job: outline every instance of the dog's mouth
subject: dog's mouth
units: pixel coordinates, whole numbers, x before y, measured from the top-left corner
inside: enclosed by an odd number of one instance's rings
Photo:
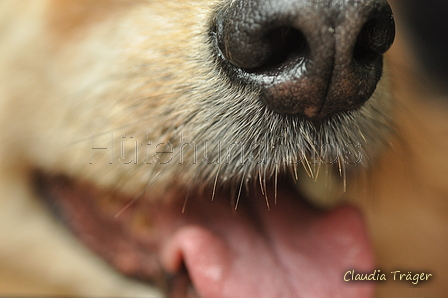
[[[373,255],[359,209],[349,206],[341,206],[329,211],[323,211],[309,205],[291,184],[279,181],[277,187],[245,189],[235,198],[230,191],[209,189],[193,192],[172,188],[161,201],[152,199],[150,189],[142,195],[130,196],[100,189],[89,182],[75,180],[62,175],[48,175],[40,172],[36,176],[36,184],[40,193],[50,204],[59,216],[83,242],[124,274],[136,277],[155,284],[165,290],[168,297],[202,297],[206,298],[255,297],[263,298],[282,297],[371,297],[373,293],[372,283],[346,282],[344,277],[348,271],[369,272],[373,270]]]

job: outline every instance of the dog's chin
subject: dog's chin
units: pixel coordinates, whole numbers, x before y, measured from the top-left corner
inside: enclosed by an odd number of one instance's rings
[[[100,188],[91,182],[62,175],[56,175],[36,172],[36,186],[39,193],[81,241],[123,273],[155,284],[172,297],[369,297],[373,295],[372,283],[346,282],[348,271],[368,273],[374,270],[373,254],[360,211],[351,206],[343,205],[328,211],[323,211],[310,205],[287,178],[269,183],[264,188],[258,185],[238,187],[234,191],[223,188],[193,189],[188,190],[173,186],[162,199],[151,197],[151,187],[140,193],[123,194]]]

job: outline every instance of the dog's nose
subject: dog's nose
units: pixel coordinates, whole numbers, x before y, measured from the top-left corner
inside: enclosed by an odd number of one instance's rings
[[[372,95],[382,74],[382,56],[389,48],[394,40],[395,28],[392,11],[386,0],[232,0],[217,10],[211,31],[218,59],[221,65],[235,83],[249,86],[256,89],[260,94],[260,98],[268,108],[283,114],[299,114],[313,120],[321,119],[337,112],[359,108]]]

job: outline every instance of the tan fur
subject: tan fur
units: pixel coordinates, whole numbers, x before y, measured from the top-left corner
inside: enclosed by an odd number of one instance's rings
[[[126,139],[125,160],[130,161],[133,150],[131,136],[141,142],[151,139],[154,153],[155,143],[176,145],[204,141],[209,131],[222,126],[219,118],[227,112],[230,98],[251,103],[238,108],[233,115],[241,115],[255,108],[255,96],[240,88],[231,88],[208,57],[207,29],[212,11],[220,1],[166,1],[114,0],[108,1],[32,0],[3,0],[0,4],[0,124],[2,128],[0,154],[0,295],[32,295],[141,296],[155,294],[151,288],[121,276],[83,247],[60,227],[36,198],[30,185],[30,177],[36,168],[51,173],[62,172],[85,181],[94,181],[96,185],[113,193],[137,194],[151,184],[151,199],[167,201],[184,199],[184,195],[170,189],[175,180],[176,189],[186,188],[200,180],[211,185],[217,176],[222,183],[240,181],[246,178],[244,173],[232,173],[230,169],[203,167],[198,170],[190,164],[193,157],[191,147],[186,145],[185,162],[167,170],[162,165],[126,164],[114,159],[111,165],[109,150],[90,150],[94,147],[109,147],[112,132],[116,150],[120,150],[120,138]],[[405,39],[404,29],[399,27],[399,40],[388,57],[388,81],[384,80],[375,95],[373,103],[369,102],[360,115],[378,119],[372,127],[360,120],[360,125],[372,145],[368,155],[378,155],[368,171],[357,168],[357,178],[349,176],[347,196],[365,212],[373,238],[379,264],[384,271],[401,270],[432,272],[436,278],[418,288],[394,283],[379,284],[378,297],[445,297],[448,272],[446,228],[448,224],[446,179],[448,170],[447,150],[448,108],[425,99],[438,96],[429,92],[425,79],[418,75],[420,71]],[[208,126],[202,123],[214,116],[217,124]],[[242,128],[228,125],[229,132],[239,132]],[[217,100],[227,108],[214,110]],[[140,161],[145,158],[144,146],[140,146]],[[384,107],[381,113],[375,112],[372,107]],[[229,133],[224,139],[231,141],[235,134]],[[261,169],[250,169],[256,175],[260,175]],[[173,155],[177,162],[181,156]],[[264,171],[274,172],[275,167]]]

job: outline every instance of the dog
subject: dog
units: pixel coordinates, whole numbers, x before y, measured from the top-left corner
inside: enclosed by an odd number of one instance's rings
[[[448,110],[444,83],[447,73],[443,25],[448,6],[439,0],[426,2],[394,0],[325,1],[223,0],[207,1],[45,0],[5,0],[0,3],[0,86],[2,138],[0,149],[0,296],[152,297],[446,297],[448,277],[446,199]]]

